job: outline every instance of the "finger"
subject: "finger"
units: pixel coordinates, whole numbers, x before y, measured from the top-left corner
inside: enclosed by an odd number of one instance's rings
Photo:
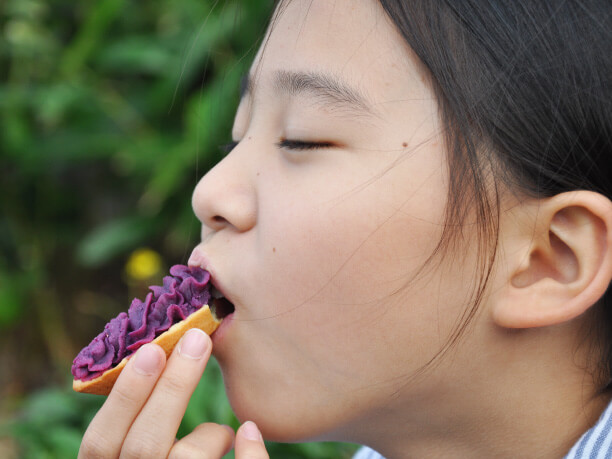
[[[235,441],[235,455],[236,459],[269,459],[262,436],[255,423],[251,421],[247,421],[237,430]]]
[[[146,344],[140,348],[128,362],[118,378],[109,396],[90,424],[83,438],[78,457],[117,457],[131,425],[149,396],[165,364],[165,353],[160,347],[154,344]]]
[[[229,452],[232,448],[234,437],[234,433],[231,427],[212,423],[207,423],[197,426],[191,433],[180,440],[174,445],[168,457],[170,459],[201,458],[220,458]]]
[[[166,365],[164,370],[147,402],[134,422],[126,438],[121,451],[122,456],[130,457],[134,456],[145,457],[166,457],[172,446],[179,426],[185,412],[189,400],[202,375],[210,354],[212,346],[210,338],[205,333],[198,329],[191,329],[183,337],[174,350]]]

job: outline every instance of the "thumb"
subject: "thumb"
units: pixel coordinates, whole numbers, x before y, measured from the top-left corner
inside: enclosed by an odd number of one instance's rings
[[[255,423],[251,421],[247,421],[237,430],[235,441],[235,455],[236,459],[248,458],[251,459],[269,459],[269,456],[265,448],[264,442],[261,434]]]

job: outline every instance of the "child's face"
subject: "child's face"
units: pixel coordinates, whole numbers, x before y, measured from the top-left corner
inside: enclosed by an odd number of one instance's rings
[[[252,92],[243,98],[236,115],[232,136],[241,143],[199,182],[192,204],[202,224],[202,241],[192,257],[208,270],[235,305],[235,313],[214,340],[214,353],[221,364],[230,401],[240,419],[254,419],[267,437],[288,440],[311,438],[352,438],[367,423],[388,412],[424,402],[446,384],[451,370],[443,364],[435,367],[424,381],[407,383],[408,376],[428,362],[442,347],[465,306],[475,268],[468,255],[458,267],[435,261],[420,271],[441,237],[447,192],[447,164],[434,96],[410,51],[376,2],[345,0],[292,1],[277,22],[251,68],[251,77],[257,76]],[[365,101],[341,104],[333,99],[349,92],[338,88],[326,95],[312,75],[335,79],[361,93]],[[294,151],[275,145],[282,139],[331,143],[332,147]],[[276,78],[283,71],[285,85],[289,84],[288,74],[303,75],[301,89],[282,90]]]

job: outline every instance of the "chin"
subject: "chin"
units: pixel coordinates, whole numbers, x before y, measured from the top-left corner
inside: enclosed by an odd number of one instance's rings
[[[284,412],[259,399],[259,400],[248,397],[242,397],[234,395],[231,390],[225,389],[233,411],[240,422],[243,423],[249,420],[255,422],[266,440],[285,443],[291,443],[305,441],[310,437],[298,420],[300,419],[299,413]]]
[[[255,422],[266,440],[284,443],[294,443],[299,442],[329,440],[328,436],[329,432],[325,425],[326,413],[315,413],[310,409],[306,412],[294,403],[288,403],[286,398],[279,399],[274,396],[274,389],[270,389],[266,394],[257,394],[249,391],[248,387],[239,385],[235,386],[227,383],[228,379],[224,372],[225,390],[233,411],[240,423],[251,421]]]

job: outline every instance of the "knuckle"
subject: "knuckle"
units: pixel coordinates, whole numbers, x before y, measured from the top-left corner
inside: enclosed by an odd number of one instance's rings
[[[111,394],[115,401],[118,406],[129,407],[133,407],[138,405],[142,402],[139,396],[128,388],[121,385],[116,385],[113,389]]]
[[[215,423],[205,423],[199,425],[188,435],[177,442],[172,449],[168,457],[172,459],[196,458],[203,459],[218,459],[228,453],[231,448],[232,440],[232,436],[228,433],[226,429]]]
[[[210,459],[214,458],[210,454],[202,450],[196,443],[179,441],[173,448],[169,454],[168,459],[183,459],[196,457],[199,459]]]
[[[163,446],[154,440],[155,439],[141,437],[132,439],[128,437],[124,443],[121,452],[121,458],[151,458],[166,457],[166,455],[163,451]]]
[[[264,452],[254,451],[248,451],[238,456],[237,457],[236,455],[237,459],[269,459],[269,455],[268,454]]]
[[[120,457],[126,459],[130,458],[145,457],[140,455],[144,453],[143,449],[141,447],[140,442],[130,441],[126,440],[122,446],[121,453]]]
[[[188,387],[188,378],[178,375],[168,374],[158,383],[163,391],[165,393],[172,397],[180,396],[185,392]]]
[[[110,443],[97,432],[92,430],[87,430],[80,445],[79,454],[79,458],[107,458],[112,456],[112,447]]]

